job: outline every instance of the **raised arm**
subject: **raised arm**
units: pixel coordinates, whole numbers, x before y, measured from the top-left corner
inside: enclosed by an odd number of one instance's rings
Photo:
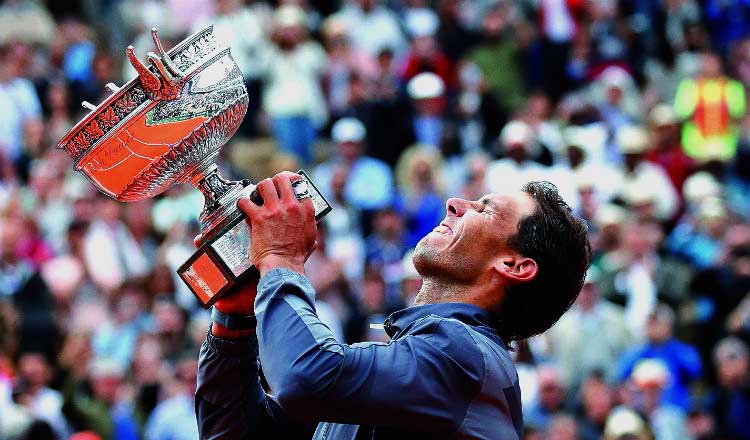
[[[204,440],[214,439],[233,440],[263,438],[279,438],[299,433],[301,438],[311,438],[314,427],[289,423],[284,413],[276,402],[267,397],[260,383],[258,361],[258,345],[254,330],[231,330],[213,322],[200,351],[195,406],[200,436]],[[215,306],[224,313],[244,315],[252,314],[252,306],[255,296],[258,282],[257,278],[239,287],[237,291],[218,301]]]
[[[273,395],[290,418],[303,421],[319,421],[397,427],[405,429],[448,433],[458,431],[463,423],[473,423],[466,415],[484,383],[486,367],[481,349],[463,324],[447,319],[433,318],[423,332],[410,331],[409,335],[387,344],[372,343],[349,345],[339,343],[315,315],[314,290],[304,276],[304,263],[314,247],[316,234],[312,205],[308,199],[298,203],[292,191],[289,175],[282,174],[258,183],[264,202],[262,208],[243,200],[237,205],[248,214],[252,233],[251,255],[261,275],[255,306],[260,360]],[[498,386],[497,407],[505,401],[506,410],[496,418],[506,417],[511,430],[505,438],[516,438],[503,387],[513,388],[513,383]]]
[[[353,424],[389,426],[420,431],[454,432],[458,430],[474,398],[478,395],[485,376],[485,367],[482,354],[463,324],[448,320],[437,320],[419,332],[389,343],[342,344],[335,340],[328,328],[317,319],[314,307],[314,291],[308,280],[296,272],[278,268],[268,272],[262,279],[255,305],[261,362],[273,394],[290,418],[302,421],[323,421]]]

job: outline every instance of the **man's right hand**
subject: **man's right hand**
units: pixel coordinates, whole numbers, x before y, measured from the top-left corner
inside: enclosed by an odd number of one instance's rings
[[[216,301],[214,305],[219,311],[227,314],[250,315],[254,315],[254,302],[257,291],[257,287],[259,280],[258,276],[253,276],[234,286],[233,289]],[[212,323],[211,332],[214,336],[225,339],[235,339],[253,334],[255,330],[232,330],[214,322]],[[198,235],[194,240],[195,247],[199,247],[202,243],[202,236]]]

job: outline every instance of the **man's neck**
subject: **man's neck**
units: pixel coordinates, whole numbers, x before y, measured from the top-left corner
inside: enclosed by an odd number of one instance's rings
[[[490,310],[492,306],[486,302],[487,295],[483,294],[482,289],[472,284],[462,284],[455,281],[442,278],[426,276],[423,280],[422,286],[415,298],[414,305],[419,305],[450,302],[460,302],[475,305]]]

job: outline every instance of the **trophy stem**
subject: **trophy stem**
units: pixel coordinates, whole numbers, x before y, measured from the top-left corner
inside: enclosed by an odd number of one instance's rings
[[[201,228],[203,232],[208,232],[230,213],[235,210],[235,203],[242,189],[246,186],[244,182],[238,181],[231,181],[224,179],[219,173],[218,168],[215,163],[210,163],[208,166],[192,174],[189,180],[192,185],[202,192],[204,199],[204,208],[200,216]]]

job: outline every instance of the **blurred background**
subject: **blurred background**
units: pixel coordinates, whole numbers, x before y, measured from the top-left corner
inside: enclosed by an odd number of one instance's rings
[[[551,330],[516,347],[527,439],[750,439],[750,138],[750,0],[290,0],[268,1],[214,0],[6,0],[0,3],[0,438],[47,440],[196,439],[193,403],[198,352],[210,320],[174,272],[192,252],[203,197],[187,184],[143,202],[120,204],[97,193],[54,145],[84,113],[80,101],[100,102],[108,81],[119,85],[136,75],[124,57],[124,46],[132,43],[142,60],[151,48],[150,27],[157,26],[166,47],[210,23],[240,65],[250,92],[250,108],[239,132],[223,150],[220,166],[225,176],[258,180],[282,170],[305,168],[335,207],[319,228],[318,248],[308,262],[308,273],[318,293],[317,311],[340,341],[386,340],[384,331],[369,326],[410,303],[422,282],[410,262],[410,248],[442,219],[447,197],[477,198],[485,193],[516,188],[528,180],[551,180],[578,214],[588,221],[596,257],[578,302]]]

